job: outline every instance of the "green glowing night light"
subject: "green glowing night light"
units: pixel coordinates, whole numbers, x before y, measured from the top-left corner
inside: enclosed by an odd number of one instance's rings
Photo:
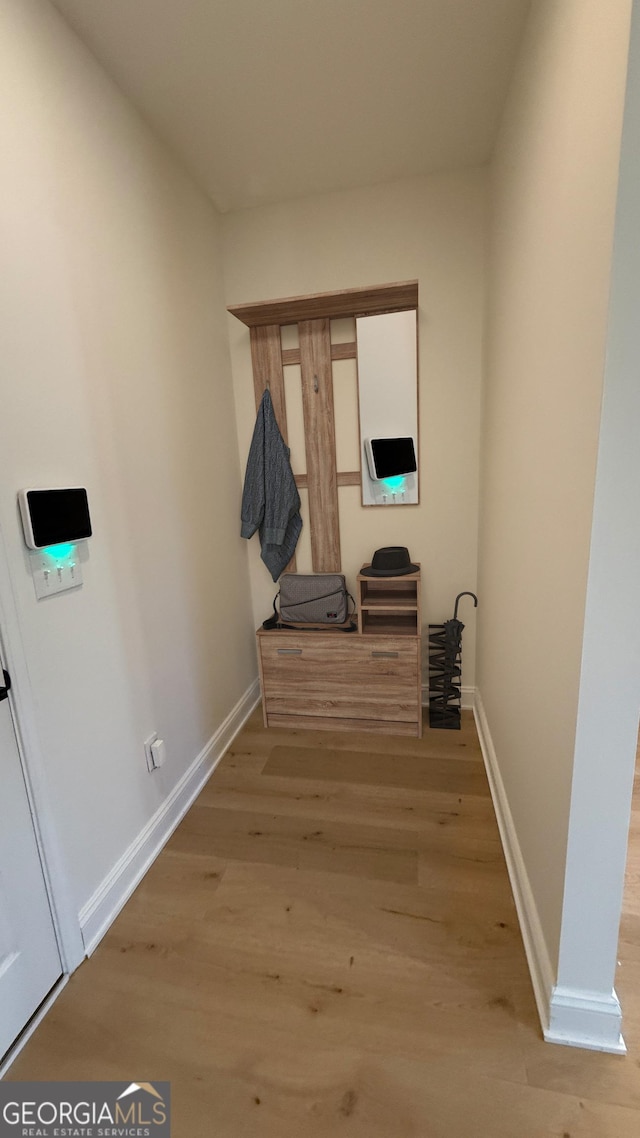
[[[405,476],[401,475],[390,477],[382,480],[384,486],[390,490],[395,491],[401,488],[404,484],[405,480]]]
[[[60,543],[60,544],[49,546],[41,551],[52,560],[59,564],[70,562],[75,556],[76,548],[75,543]]]

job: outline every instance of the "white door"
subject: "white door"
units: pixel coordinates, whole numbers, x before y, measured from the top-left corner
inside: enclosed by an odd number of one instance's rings
[[[16,738],[9,703],[4,686],[0,688],[0,1060],[63,972],[61,964]],[[0,686],[4,680],[0,670]]]

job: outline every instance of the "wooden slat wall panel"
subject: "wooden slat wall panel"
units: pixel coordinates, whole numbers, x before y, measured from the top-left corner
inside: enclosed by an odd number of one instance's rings
[[[283,366],[301,364],[303,407],[307,454],[307,472],[295,475],[298,488],[308,488],[313,570],[319,572],[336,572],[341,570],[337,487],[356,486],[361,482],[360,471],[336,472],[336,445],[331,361],[357,359],[357,344],[353,342],[330,344],[330,319],[418,308],[418,282],[413,280],[364,288],[309,295],[229,307],[229,311],[249,327],[254,378],[256,405],[260,402],[265,385],[269,383],[276,416],[283,438],[288,442]],[[281,327],[298,323],[300,347],[282,350]],[[315,374],[318,378],[319,392],[313,390]],[[295,572],[295,558],[287,568]]]
[[[355,341],[342,343],[332,344],[331,349],[331,357],[333,361],[340,360],[353,359],[357,359],[357,345]]]
[[[360,471],[350,471],[348,472],[338,472],[337,477],[337,483],[338,487],[345,486],[360,486],[361,475]],[[295,475],[295,480],[299,489],[308,488],[308,478],[306,472],[305,474]]]
[[[284,440],[288,442],[280,329],[279,325],[251,327],[250,337],[256,407],[260,404],[265,387],[269,383],[271,396],[277,421]]]
[[[340,572],[341,566],[336,461],[336,454],[330,333],[330,319],[300,321],[299,329],[303,404],[313,571],[318,572]]]
[[[332,361],[338,360],[357,359],[357,346],[355,342],[331,344],[331,357]],[[300,363],[300,352],[299,348],[293,348],[291,349],[283,349],[282,354],[282,361],[283,365],[295,365]]]
[[[256,409],[258,408],[265,388],[268,382],[277,422],[284,440],[288,442],[280,326],[276,324],[250,328],[250,337]],[[285,570],[291,572],[296,572],[296,559],[295,553]]]
[[[343,290],[281,299],[238,306],[229,306],[228,311],[248,326],[293,324],[316,318],[337,318],[418,308],[418,280],[411,280],[358,289]]]

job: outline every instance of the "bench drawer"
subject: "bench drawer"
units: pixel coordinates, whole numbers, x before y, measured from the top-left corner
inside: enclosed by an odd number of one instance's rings
[[[282,716],[327,717],[331,719],[405,724],[417,722],[420,715],[420,643],[418,637],[382,637],[342,634],[276,632],[259,636],[265,712],[268,721],[271,715]]]

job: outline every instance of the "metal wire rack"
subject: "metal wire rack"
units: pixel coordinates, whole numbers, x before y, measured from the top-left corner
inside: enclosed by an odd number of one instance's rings
[[[453,618],[441,624],[429,624],[429,724],[431,728],[459,730],[461,725],[461,694],[462,632],[465,626],[457,617],[459,600],[464,596],[471,596],[474,601],[474,608],[478,605],[477,596],[471,592],[462,592],[456,597]]]

